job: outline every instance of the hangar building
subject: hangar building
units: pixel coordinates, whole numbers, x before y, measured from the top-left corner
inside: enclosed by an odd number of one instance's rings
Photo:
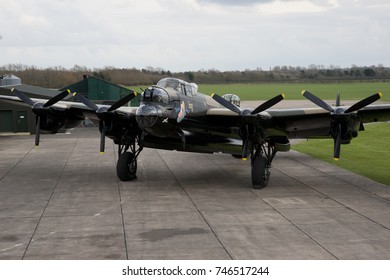
[[[94,76],[84,75],[82,80],[73,84],[60,89],[60,91],[68,89],[73,92],[77,92],[92,101],[97,102],[101,104],[113,104],[117,100],[131,93],[129,89],[107,81]],[[139,106],[139,98],[138,100],[138,105],[136,104],[137,100],[130,104],[133,106]]]

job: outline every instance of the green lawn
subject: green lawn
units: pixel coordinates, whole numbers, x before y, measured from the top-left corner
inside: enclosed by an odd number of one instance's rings
[[[390,123],[377,123],[375,124],[369,124],[365,125],[366,131],[360,132],[358,137],[352,140],[351,144],[347,145],[342,145],[341,152],[341,158],[338,162],[333,160],[333,140],[331,139],[323,140],[315,139],[303,142],[293,146],[293,149],[330,163],[388,185],[390,186]]]
[[[335,100],[337,92],[340,92],[342,100],[360,100],[379,91],[383,92],[383,96],[382,101],[390,101],[390,82],[344,82],[342,83],[325,83],[327,84],[315,83],[310,84],[302,83],[272,83],[250,84],[199,84],[199,91],[206,94],[216,93],[218,94],[233,93],[238,95],[241,100],[264,100],[274,96],[280,93],[284,93],[287,95],[286,99],[295,100],[303,99],[300,93],[304,90],[308,90],[324,100]]]

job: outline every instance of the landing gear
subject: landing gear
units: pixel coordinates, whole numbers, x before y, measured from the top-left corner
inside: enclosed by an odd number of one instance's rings
[[[137,178],[136,174],[137,168],[137,159],[132,152],[125,152],[120,155],[119,156],[117,164],[117,174],[118,178],[122,181],[129,181]]]
[[[252,169],[251,173],[252,177],[252,184],[254,189],[260,189],[266,187],[268,183],[270,174],[270,169],[272,161],[276,153],[274,146],[270,145],[270,142],[266,143],[260,144],[253,144],[251,151],[251,163]]]
[[[259,156],[254,159],[252,166],[251,174],[252,178],[252,184],[254,189],[260,189],[266,186],[268,182],[270,172],[269,172],[267,167],[266,164],[266,160],[263,156]]]
[[[137,159],[139,155],[143,148],[141,137],[138,136],[134,139],[128,144],[118,144],[118,158],[117,165],[116,170],[117,168],[117,174],[118,178],[122,181],[128,181],[133,180],[137,178],[136,174],[137,170]]]

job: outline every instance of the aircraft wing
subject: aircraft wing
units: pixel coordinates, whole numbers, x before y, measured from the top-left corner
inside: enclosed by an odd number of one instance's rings
[[[296,109],[288,109],[270,110],[266,112],[270,115],[270,127],[280,133],[281,132],[291,139],[296,138],[312,138],[325,137],[329,136],[330,126],[330,113],[325,111],[320,108],[298,108]]]
[[[97,120],[99,119],[95,111],[84,104],[79,102],[67,101],[59,101],[59,102],[49,107],[55,110],[71,110],[83,114],[87,117],[93,120]],[[135,116],[136,107],[121,107],[115,110],[118,113],[126,114],[129,116]],[[7,102],[15,103],[24,104],[22,100],[15,96],[0,95],[0,100],[9,101]],[[49,99],[30,98],[35,103],[45,104]],[[110,106],[97,104],[96,106],[100,109],[103,108],[107,108]]]
[[[96,111],[103,111],[102,108],[109,108],[109,106],[105,105],[96,104],[98,110],[93,109],[80,102],[66,101],[60,101],[47,108],[50,109],[40,113],[45,114],[51,115],[55,119],[62,121],[60,116],[68,116],[68,117],[72,115],[77,116],[77,120],[83,119],[86,117],[94,121],[99,121],[99,115]],[[133,107],[119,107],[113,112],[117,115],[125,116],[128,119],[135,119],[135,112],[137,108]],[[4,95],[0,95],[0,101],[12,103],[23,104],[27,106],[30,104],[25,104],[19,97],[13,96]],[[48,99],[31,98],[30,100],[35,104],[46,104],[48,101]],[[78,123],[73,126],[69,125],[63,128],[70,128],[78,125]],[[45,131],[45,126],[41,128]],[[33,107],[33,111],[37,109]]]
[[[242,116],[226,108],[213,108],[208,111],[208,122],[215,124],[220,124],[224,123],[228,126],[232,126],[241,122],[246,118],[244,122],[261,125],[268,133],[268,137],[277,136],[286,136],[291,139],[298,139],[330,137],[331,124],[332,118],[331,113],[321,108],[305,108],[283,109],[271,109],[254,115],[246,116]],[[379,122],[390,121],[390,104],[380,104],[376,105],[370,105],[354,113],[359,118],[361,123]],[[345,110],[346,107],[339,107]]]
[[[300,109],[274,110],[266,111],[270,114],[271,118],[272,127],[287,132],[289,138],[313,138],[330,136],[330,132],[332,128],[332,123],[336,117],[336,116],[320,108],[304,108]],[[364,124],[365,123],[390,121],[390,104],[381,104],[379,105],[370,105],[358,111],[354,112],[354,115],[358,117],[360,123]],[[343,110],[347,110],[347,107],[339,107]],[[345,116],[346,119],[352,116]]]
[[[86,111],[94,111],[83,104],[78,102],[60,101],[51,107],[56,108],[68,109],[71,108],[78,109]],[[0,95],[0,99],[3,100],[7,100],[19,103],[20,103],[24,102],[19,98],[15,96]],[[35,103],[39,103],[44,104],[49,100],[47,99],[35,98],[31,98],[31,100]]]
[[[390,121],[390,104],[379,104],[377,105],[372,105],[362,109],[358,113],[363,123],[378,122],[383,122]]]
[[[16,89],[12,92],[17,96],[10,96],[0,95],[0,101],[8,103],[14,103],[25,104],[31,107],[36,116],[36,132],[35,145],[39,146],[41,130],[52,133],[56,133],[64,129],[72,128],[81,124],[83,120],[87,117],[95,123],[99,124],[99,128],[101,133],[101,141],[100,152],[103,153],[105,148],[105,136],[112,138],[116,143],[120,143],[125,135],[132,137],[139,134],[140,130],[135,118],[135,110],[138,108],[130,107],[121,107],[137,95],[133,92],[117,101],[112,106],[98,105],[93,103],[79,94],[75,97],[83,103],[68,101],[59,101],[69,96],[70,91],[65,91],[58,94],[49,99],[37,99],[28,97],[22,92]]]

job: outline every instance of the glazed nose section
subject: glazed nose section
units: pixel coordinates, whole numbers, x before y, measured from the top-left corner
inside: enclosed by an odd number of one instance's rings
[[[158,119],[158,111],[156,107],[151,105],[142,105],[137,109],[136,114],[136,119],[139,126],[143,129],[151,128],[151,127],[155,125]]]

